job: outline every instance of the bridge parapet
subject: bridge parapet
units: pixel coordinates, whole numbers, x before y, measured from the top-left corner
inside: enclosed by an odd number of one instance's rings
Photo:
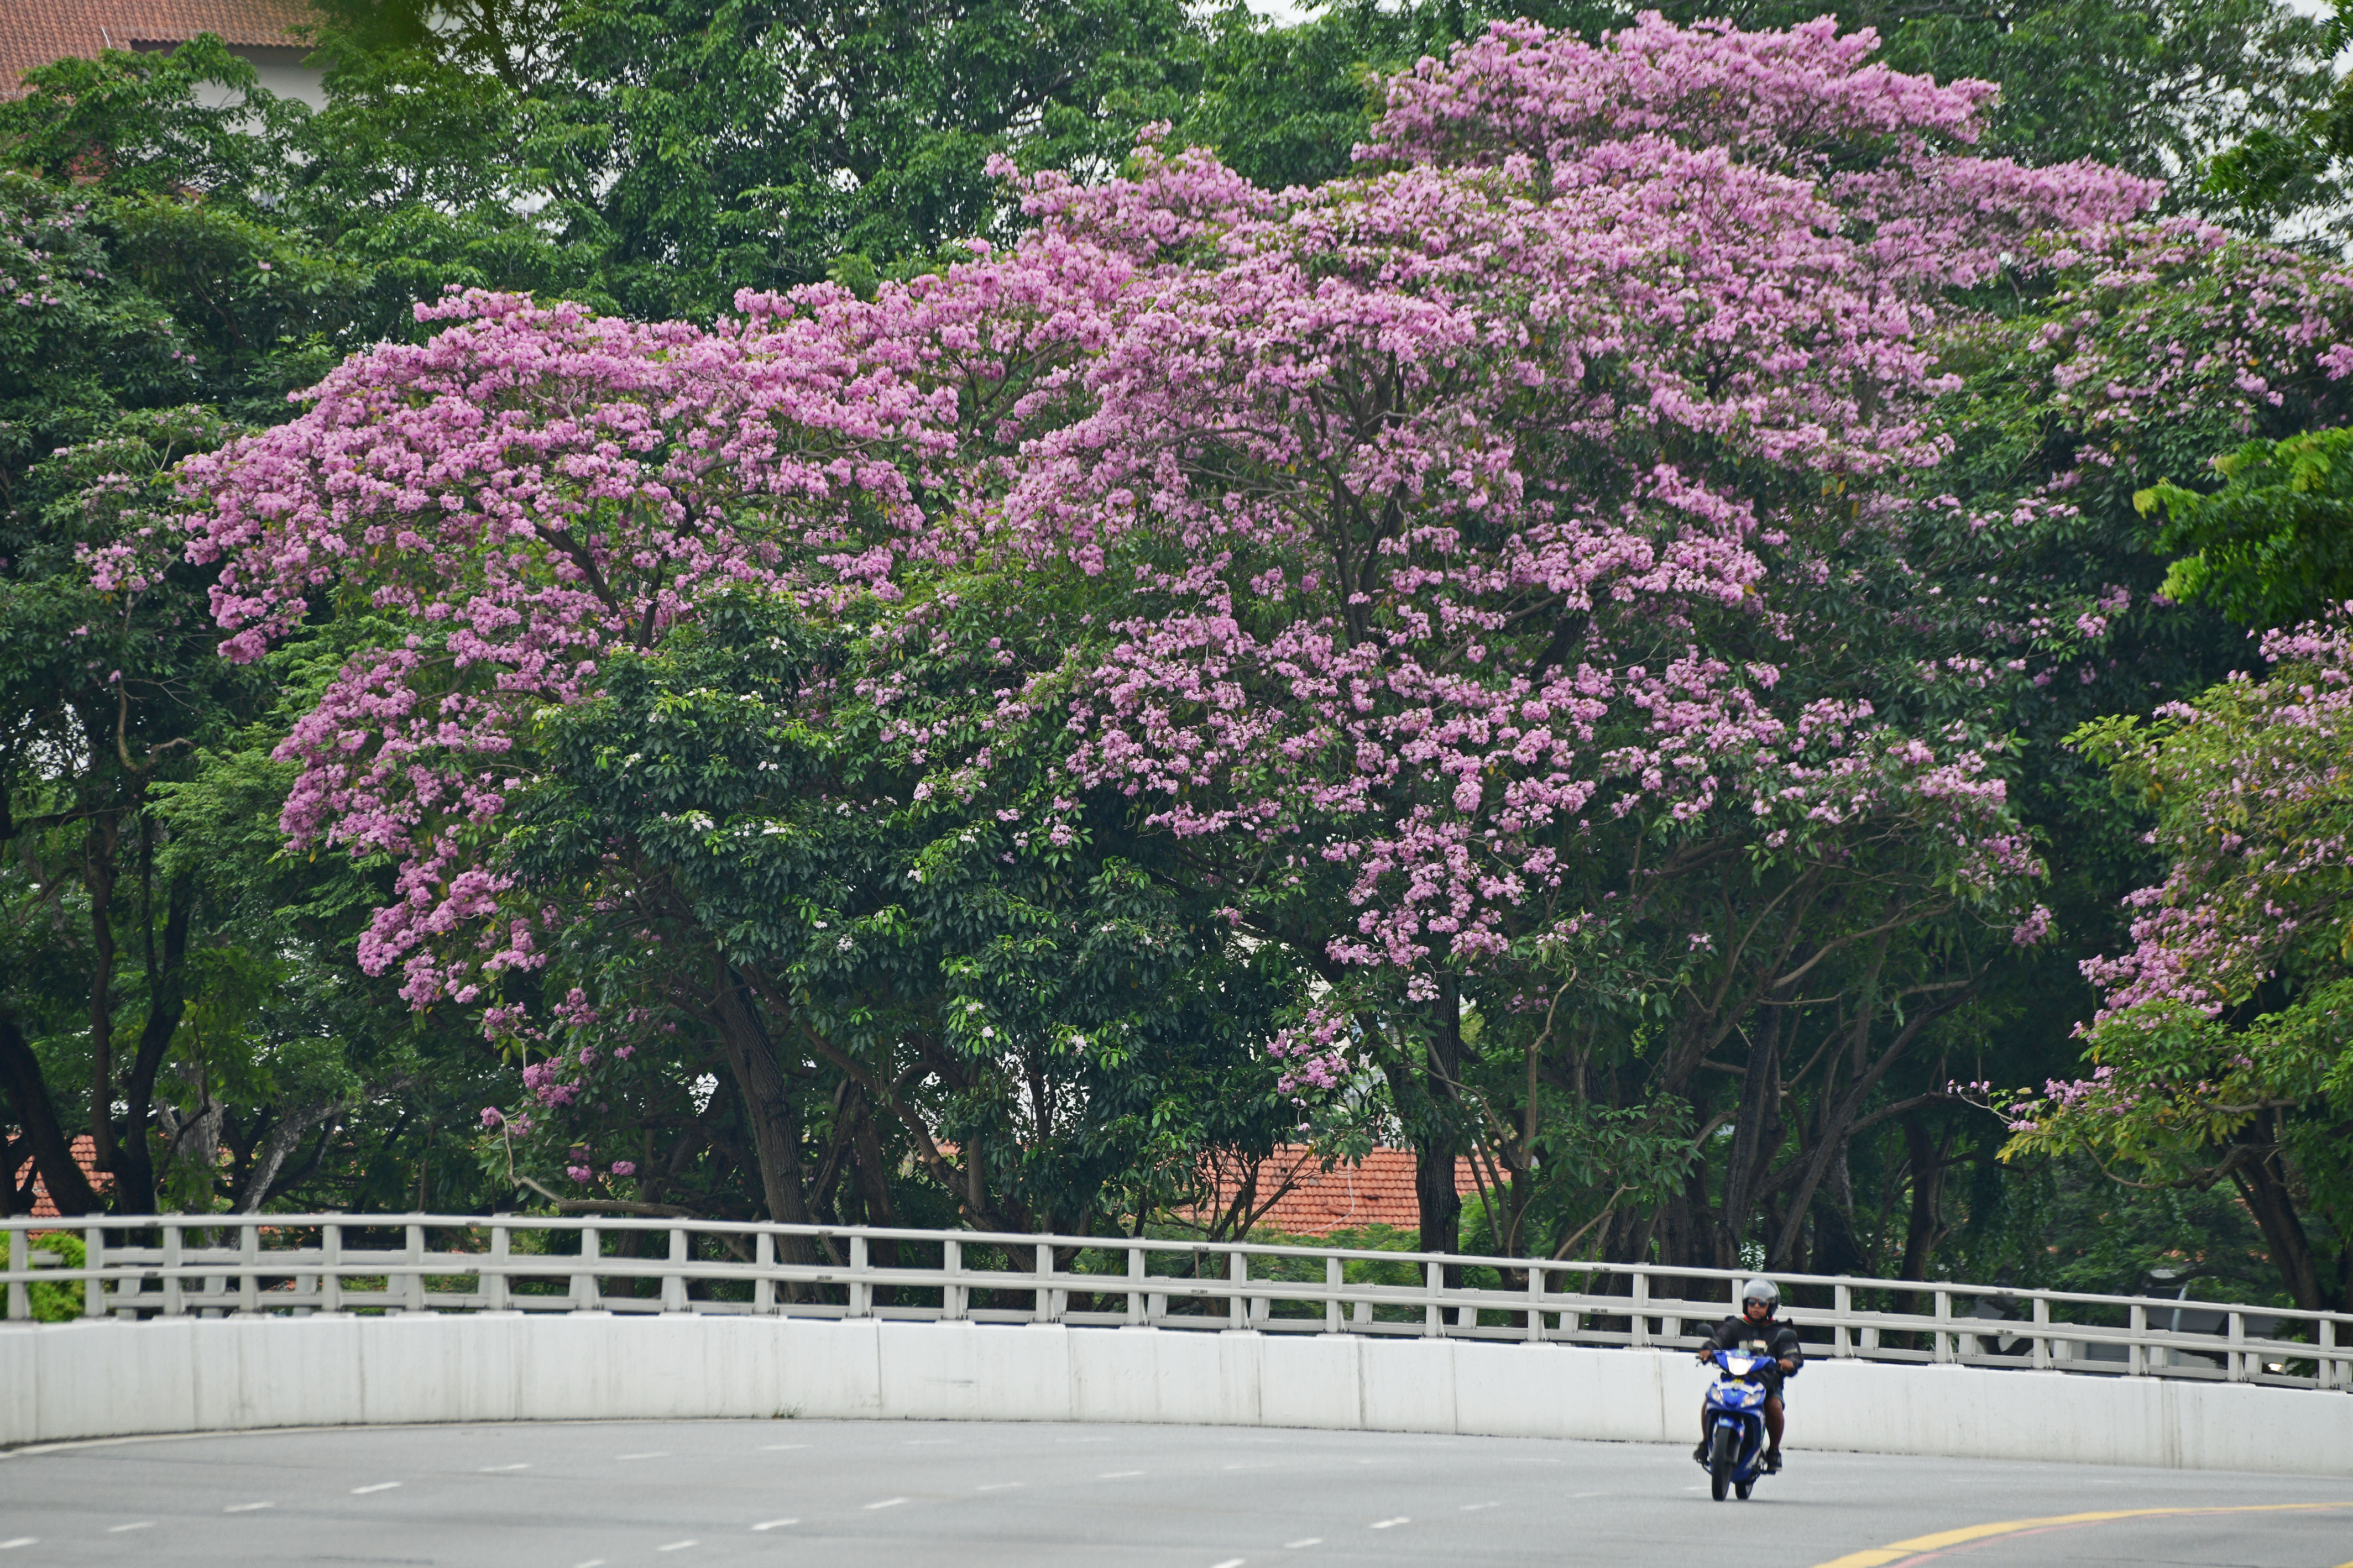
[[[578,1312],[994,1323],[1520,1342],[1622,1349],[1690,1349],[1732,1306],[1746,1272],[1603,1262],[1423,1254],[1250,1243],[801,1226],[621,1215],[549,1216],[414,1215],[222,1215],[7,1221],[6,1317],[28,1319],[34,1284],[76,1293],[81,1317],[121,1320],[398,1313]],[[2193,1300],[1847,1277],[1778,1274],[1787,1307],[1816,1359],[2007,1369],[2338,1391],[2353,1390],[2353,1316]],[[85,1254],[77,1267],[41,1237],[75,1236]]]

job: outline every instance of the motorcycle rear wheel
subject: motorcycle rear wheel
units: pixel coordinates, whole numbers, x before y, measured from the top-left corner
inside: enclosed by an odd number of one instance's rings
[[[1738,1441],[1736,1433],[1726,1426],[1714,1431],[1710,1457],[1710,1478],[1712,1500],[1725,1501],[1736,1464]]]
[[[1754,1484],[1753,1480],[1736,1482],[1734,1487],[1735,1494],[1739,1500],[1747,1500],[1751,1495]]]

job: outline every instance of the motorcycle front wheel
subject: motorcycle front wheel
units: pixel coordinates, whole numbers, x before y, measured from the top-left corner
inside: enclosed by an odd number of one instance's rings
[[[1722,1501],[1725,1498],[1736,1465],[1738,1441],[1736,1432],[1728,1426],[1723,1426],[1714,1431],[1710,1458],[1711,1495],[1714,1500]]]

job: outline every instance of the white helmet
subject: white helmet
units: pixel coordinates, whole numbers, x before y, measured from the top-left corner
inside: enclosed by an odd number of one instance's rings
[[[1780,1295],[1777,1286],[1767,1279],[1757,1277],[1748,1280],[1743,1289],[1741,1300],[1744,1313],[1748,1303],[1762,1301],[1770,1311],[1777,1310],[1779,1304]]]

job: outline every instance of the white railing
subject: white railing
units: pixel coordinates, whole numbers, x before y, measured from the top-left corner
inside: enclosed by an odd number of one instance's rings
[[[1744,1273],[1712,1269],[1146,1238],[1014,1235],[649,1218],[421,1215],[182,1215],[7,1221],[6,1317],[33,1317],[31,1287],[60,1288],[83,1318],[487,1311],[732,1314],[1432,1337],[1690,1350],[1728,1312]],[[1926,1281],[1781,1274],[1786,1316],[1801,1329],[1810,1355],[2346,1389],[2353,1386],[2353,1314]],[[79,1268],[46,1238],[76,1236],[86,1252]],[[1470,1274],[1494,1284],[1449,1284]]]

